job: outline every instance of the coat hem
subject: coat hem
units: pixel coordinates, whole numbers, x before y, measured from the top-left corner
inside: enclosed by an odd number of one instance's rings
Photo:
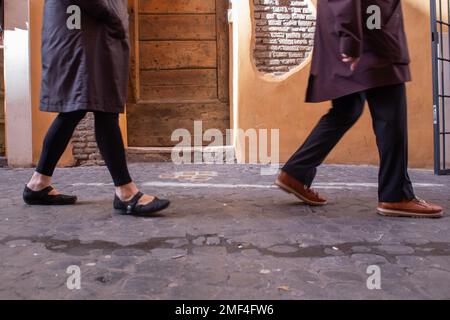
[[[361,88],[356,88],[347,92],[344,94],[330,95],[329,97],[319,98],[306,98],[305,101],[307,103],[320,103],[334,100],[345,96],[372,89],[387,86],[405,83],[412,81],[410,80],[407,80],[403,81],[393,81],[392,83],[374,84],[370,86],[365,86]]]
[[[96,112],[115,113],[124,113],[125,109],[124,105],[120,106],[113,107],[110,105],[97,105],[89,103],[79,103],[57,104],[52,104],[40,103],[40,111],[44,112],[61,113],[66,113],[78,111]]]
[[[375,88],[392,85],[410,82],[412,80],[409,66],[395,66],[393,67],[387,68],[386,76],[375,81],[373,80],[369,83],[364,83],[359,79],[348,79],[344,78],[336,79],[335,77],[331,83],[343,83],[342,90],[335,90],[334,93],[326,93],[327,89],[327,84],[317,79],[317,76],[311,74],[308,83],[305,102],[310,103],[319,103],[332,100],[352,94]],[[383,74],[383,70],[370,70],[371,72],[376,71]],[[319,91],[318,88],[322,88]]]

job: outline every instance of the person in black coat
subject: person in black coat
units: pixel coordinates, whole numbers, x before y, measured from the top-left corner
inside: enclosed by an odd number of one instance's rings
[[[416,197],[408,173],[407,108],[405,83],[411,80],[409,65],[410,60],[404,27],[401,0],[318,0],[317,11],[317,23],[311,71],[306,97],[306,102],[319,102],[332,100],[332,108],[319,122],[302,146],[286,163],[276,182],[279,187],[311,205],[325,205],[327,200],[311,188],[318,167],[344,135],[355,123],[361,115],[366,101],[368,102],[373,121],[380,157],[379,188],[379,204],[377,210],[379,214],[393,216],[420,217],[442,217],[444,208],[426,202]]]
[[[42,77],[40,111],[58,113],[45,138],[41,155],[35,174],[25,188],[23,196],[26,203],[32,205],[63,205],[76,203],[77,197],[62,195],[51,186],[52,175],[59,160],[67,146],[77,125],[88,112],[94,112],[96,138],[98,146],[113,179],[116,189],[113,207],[125,214],[146,215],[166,208],[169,204],[169,200],[163,200],[141,193],[131,179],[127,166],[125,150],[119,125],[119,113],[123,113],[126,101],[129,70],[130,49],[128,35],[128,0],[45,0],[42,36]],[[77,18],[81,23],[77,24]]]

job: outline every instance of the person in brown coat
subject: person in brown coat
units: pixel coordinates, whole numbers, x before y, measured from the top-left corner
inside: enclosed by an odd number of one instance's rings
[[[311,188],[318,167],[350,128],[354,125],[361,115],[366,101],[369,105],[380,156],[379,187],[379,204],[377,210],[379,214],[391,216],[424,217],[442,217],[443,209],[439,206],[431,204],[416,197],[408,173],[407,107],[405,83],[411,80],[409,65],[410,61],[403,20],[401,0],[318,0],[317,9],[317,22],[311,72],[306,97],[306,102],[320,102],[332,100],[332,107],[328,113],[324,115],[301,147],[287,162],[275,183],[285,191],[293,194],[309,205],[324,205],[328,201]]]

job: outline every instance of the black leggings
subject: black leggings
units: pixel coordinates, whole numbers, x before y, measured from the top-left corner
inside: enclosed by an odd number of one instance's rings
[[[97,143],[100,151],[116,186],[122,186],[132,182],[127,166],[125,149],[119,125],[119,115],[116,113],[94,112],[95,120],[95,131]],[[44,140],[42,153],[36,171],[41,174],[48,176],[52,176],[58,162],[68,145],[76,127],[88,111],[75,111],[67,113],[60,113],[56,118],[49,129]]]

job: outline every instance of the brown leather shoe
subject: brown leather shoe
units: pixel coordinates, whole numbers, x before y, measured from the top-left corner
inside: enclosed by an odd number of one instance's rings
[[[327,199],[323,198],[314,190],[304,185],[304,184],[290,176],[286,173],[283,170],[278,177],[275,183],[276,185],[286,192],[294,195],[301,200],[306,204],[314,206],[319,206],[327,204]]]
[[[443,215],[443,208],[437,205],[427,203],[427,202],[421,199],[416,198],[412,200],[405,200],[401,202],[391,203],[380,202],[377,210],[379,214],[384,216],[399,217],[428,218],[441,218]]]

